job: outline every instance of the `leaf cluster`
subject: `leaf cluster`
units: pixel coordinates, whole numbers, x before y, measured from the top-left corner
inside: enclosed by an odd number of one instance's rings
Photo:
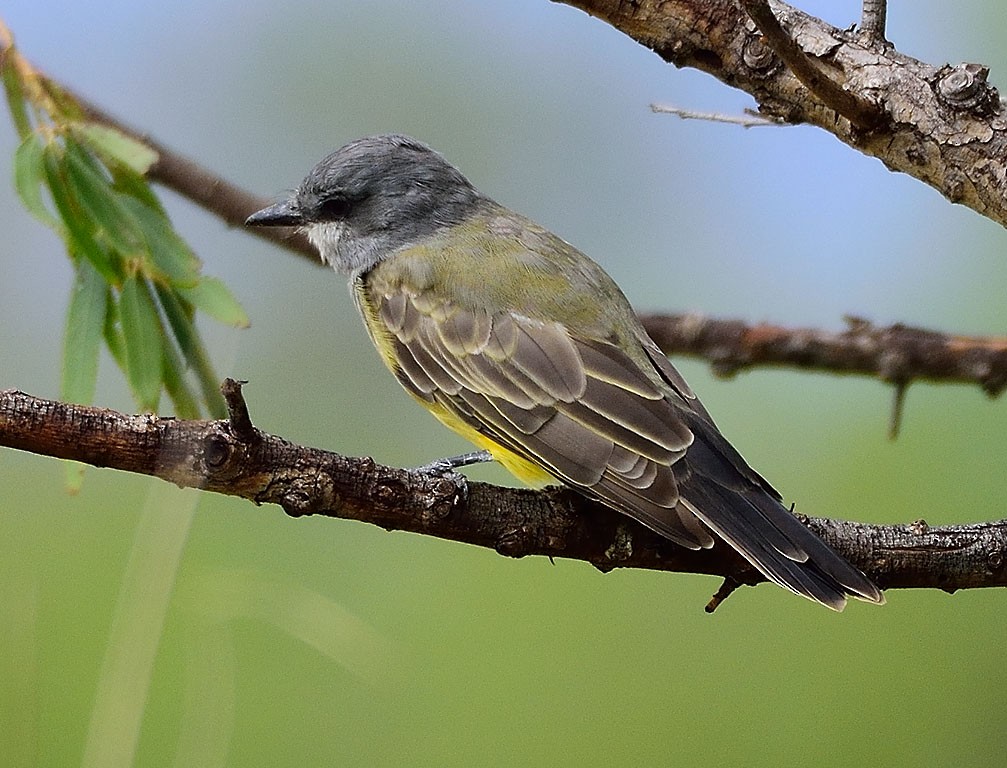
[[[63,350],[61,399],[83,404],[93,401],[102,347],[123,372],[140,409],[155,412],[165,392],[179,417],[222,416],[225,412],[216,375],[196,325],[196,310],[238,328],[249,325],[244,311],[222,281],[202,274],[200,260],[176,231],[145,175],[158,160],[158,152],[115,128],[88,120],[78,102],[36,71],[7,43],[0,54],[0,69],[10,113],[21,140],[14,162],[16,191],[28,211],[62,238],[76,275],[67,311]]]

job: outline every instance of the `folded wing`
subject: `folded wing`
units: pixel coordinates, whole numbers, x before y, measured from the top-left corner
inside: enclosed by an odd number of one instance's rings
[[[539,321],[516,314],[458,307],[398,292],[376,297],[376,308],[389,331],[400,382],[416,396],[438,404],[473,428],[566,483],[628,515],[677,544],[694,549],[712,547],[715,535],[726,541],[772,581],[796,593],[841,610],[847,594],[875,602],[884,600],[878,590],[863,574],[833,552],[783,507],[777,494],[722,437],[698,400],[653,342],[640,332],[639,342],[645,354],[632,358],[613,342],[575,337],[560,323]]]

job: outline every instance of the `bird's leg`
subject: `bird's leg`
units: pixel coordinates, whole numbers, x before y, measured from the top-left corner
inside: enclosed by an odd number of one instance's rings
[[[441,475],[451,472],[459,468],[479,463],[493,461],[493,455],[488,450],[479,450],[451,457],[442,458],[418,467],[413,470],[424,474]]]

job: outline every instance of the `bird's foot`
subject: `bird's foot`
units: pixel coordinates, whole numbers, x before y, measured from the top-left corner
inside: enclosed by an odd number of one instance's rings
[[[486,450],[480,450],[451,457],[442,458],[415,468],[413,471],[430,475],[443,475],[454,472],[456,469],[474,464],[488,462],[493,460],[492,454]]]

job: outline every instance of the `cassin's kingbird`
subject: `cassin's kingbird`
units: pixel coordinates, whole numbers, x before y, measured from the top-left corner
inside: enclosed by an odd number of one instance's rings
[[[349,276],[355,301],[376,348],[404,388],[444,423],[484,449],[522,480],[538,486],[557,481],[608,505],[680,545],[693,549],[708,548],[722,538],[773,583],[839,611],[849,596],[876,603],[885,602],[879,588],[798,521],[781,503],[781,497],[728,443],[692,390],[646,333],[621,290],[596,263],[554,234],[486,197],[438,153],[412,138],[385,134],[351,142],[318,163],[290,198],[253,214],[247,224],[301,227],[329,265]]]

